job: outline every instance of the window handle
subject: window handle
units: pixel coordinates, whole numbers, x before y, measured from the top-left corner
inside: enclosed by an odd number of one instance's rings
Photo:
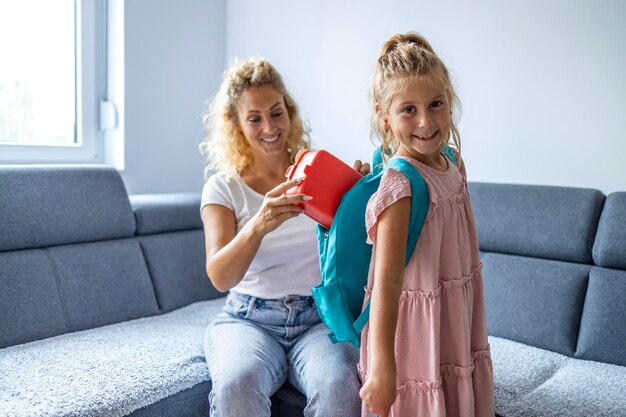
[[[103,131],[116,129],[118,126],[118,112],[115,103],[103,99],[100,103],[100,130]]]

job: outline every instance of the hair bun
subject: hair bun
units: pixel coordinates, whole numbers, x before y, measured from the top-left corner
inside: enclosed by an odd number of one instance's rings
[[[403,34],[396,34],[391,37],[388,41],[384,43],[381,49],[379,58],[386,55],[391,52],[397,49],[403,44],[408,44],[415,45],[432,53],[434,53],[433,49],[429,42],[421,35],[415,32],[408,32]]]

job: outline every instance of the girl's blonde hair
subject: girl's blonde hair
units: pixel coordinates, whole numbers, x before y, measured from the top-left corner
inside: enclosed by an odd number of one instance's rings
[[[455,91],[447,68],[436,54],[428,41],[420,34],[413,32],[402,34],[396,34],[384,43],[380,51],[372,81],[372,88],[371,92],[373,113],[371,126],[372,134],[382,142],[384,160],[398,149],[399,143],[389,128],[384,129],[382,121],[383,115],[389,112],[392,99],[402,87],[402,83],[406,78],[417,77],[428,80],[436,86],[445,90],[451,109],[451,127],[443,146],[449,145],[451,138],[458,156],[456,161],[460,161],[460,153],[461,147],[460,136],[456,121],[457,114],[460,110],[460,103]]]
[[[203,124],[208,132],[207,136],[200,145],[200,151],[207,157],[208,163],[204,173],[207,178],[214,171],[231,176],[239,173],[252,162],[253,157],[248,143],[242,132],[238,129],[239,123],[237,113],[237,106],[243,93],[250,88],[268,85],[273,87],[283,96],[290,122],[290,129],[287,136],[287,149],[291,163],[299,150],[309,148],[310,144],[309,131],[305,127],[299,115],[298,107],[286,89],[281,76],[267,60],[260,58],[249,58],[241,60],[236,60],[229,69],[225,71],[219,91],[215,96],[203,116]]]

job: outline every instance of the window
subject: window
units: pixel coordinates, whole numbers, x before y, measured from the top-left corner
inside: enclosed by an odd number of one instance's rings
[[[123,0],[0,0],[0,54],[2,61],[0,68],[0,163],[111,163],[123,169],[123,116]]]

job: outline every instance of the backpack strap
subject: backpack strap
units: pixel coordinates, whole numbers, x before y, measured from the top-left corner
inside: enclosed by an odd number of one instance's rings
[[[430,199],[427,186],[421,174],[408,162],[401,158],[391,158],[385,168],[393,168],[403,173],[410,181],[412,193],[411,211],[405,261],[405,265],[408,264],[413,253],[424,223],[430,206]],[[370,304],[369,301],[353,325],[358,334],[360,333],[369,319]]]
[[[374,175],[378,175],[377,174],[382,171],[383,167],[382,146],[380,146],[374,151],[372,159],[372,163],[371,167],[373,176]]]
[[[445,146],[442,152],[451,160],[454,165],[457,165],[457,160],[456,155],[454,151],[450,146]]]

